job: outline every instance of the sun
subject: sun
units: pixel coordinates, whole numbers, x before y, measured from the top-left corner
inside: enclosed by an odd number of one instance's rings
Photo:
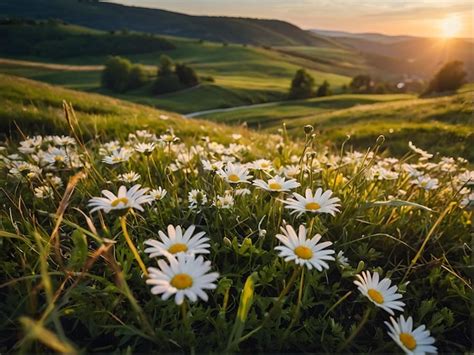
[[[457,16],[452,16],[452,15],[442,20],[441,25],[442,36],[446,38],[451,38],[457,35],[460,31],[462,27],[462,23],[460,18]]]

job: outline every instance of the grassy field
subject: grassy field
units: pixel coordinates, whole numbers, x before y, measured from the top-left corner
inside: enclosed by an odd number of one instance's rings
[[[307,65],[312,66],[306,60],[283,55],[275,51],[254,47],[230,44],[226,46],[209,42],[201,43],[197,41],[167,37],[178,48],[161,52],[123,56],[133,61],[149,66],[150,72],[154,74],[161,54],[169,55],[175,60],[189,64],[202,76],[213,76],[215,83],[205,83],[193,90],[168,94],[164,96],[152,96],[146,88],[120,96],[100,88],[100,71],[74,73],[63,71],[54,71],[43,68],[34,69],[8,64],[0,65],[0,73],[19,75],[54,84],[76,89],[102,93],[135,102],[154,106],[160,108],[182,113],[187,113],[215,108],[221,108],[286,99],[292,77],[298,68]],[[349,83],[350,78],[346,76],[310,69],[308,69],[317,84],[321,84],[324,80],[328,80],[334,90],[338,91],[341,86]],[[78,65],[102,65],[107,57],[80,57],[57,60],[31,57],[21,58],[27,60]]]
[[[470,249],[473,197],[467,185],[472,176],[465,162],[455,159],[426,158],[427,153],[410,150],[406,140],[401,160],[378,154],[380,146],[372,146],[371,155],[363,153],[369,146],[360,145],[362,153],[321,147],[321,140],[305,134],[302,125],[314,121],[291,120],[291,135],[259,133],[169,113],[112,98],[60,88],[22,78],[0,75],[0,131],[3,137],[0,152],[0,246],[0,353],[89,353],[265,353],[312,352],[393,353],[401,350],[387,333],[388,310],[412,318],[416,328],[423,323],[440,353],[469,353],[471,346],[472,254]],[[174,240],[158,255],[150,255],[146,241],[165,241],[163,232],[174,238],[174,231],[189,229],[194,239],[205,234],[199,258],[186,254],[197,248],[188,239]],[[405,100],[370,105],[390,105],[394,120],[408,105],[419,106],[419,100]],[[380,281],[363,288],[353,284],[364,271]],[[76,112],[67,125],[61,100],[72,101]],[[363,105],[337,111],[349,112],[340,123],[355,123],[355,111],[367,109]],[[455,97],[437,99],[440,118],[442,107],[463,103]],[[110,198],[95,212],[90,200],[103,194]],[[285,185],[293,185],[282,191],[269,176],[285,176]],[[223,165],[223,170],[209,171],[203,160]],[[423,140],[423,131],[406,138],[416,143]],[[113,152],[128,152],[121,162],[113,160]],[[300,237],[289,243],[282,230],[291,237],[299,229]],[[295,208],[296,193],[307,196]],[[363,122],[371,130],[376,115]],[[129,194],[116,197],[118,189],[128,189]],[[161,135],[171,128],[177,137]],[[168,192],[140,190],[136,185]],[[435,108],[435,100],[423,111]],[[391,298],[404,302],[393,306]],[[57,133],[71,137],[51,137]],[[152,151],[142,151],[143,144]]]

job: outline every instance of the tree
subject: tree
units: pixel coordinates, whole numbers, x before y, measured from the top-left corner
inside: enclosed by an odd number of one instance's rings
[[[290,93],[290,98],[307,98],[313,96],[314,92],[314,79],[303,69],[299,69],[295,74],[291,84]]]
[[[193,86],[198,84],[199,82],[199,78],[195,71],[190,67],[185,64],[182,64],[178,63],[175,67],[175,72],[178,77],[180,82],[185,85],[188,86]]]
[[[326,79],[318,88],[316,95],[318,97],[330,96],[332,93],[330,89],[330,85],[328,81]]]
[[[111,90],[118,92],[125,92],[129,85],[129,77],[130,71],[132,66],[129,60],[121,57],[109,57],[105,63],[105,67],[102,73],[102,86]]]
[[[426,93],[440,92],[453,91],[459,89],[466,81],[467,74],[464,69],[464,65],[462,61],[452,61],[447,63],[438,71],[429,84],[428,88]]]
[[[148,81],[148,76],[146,70],[142,65],[137,64],[132,66],[130,72],[129,71],[128,85],[128,89],[134,89],[139,88],[145,85]]]
[[[352,91],[353,92],[366,93],[370,93],[372,89],[373,83],[373,82],[370,76],[365,74],[361,74],[354,77],[349,85]]]
[[[158,69],[158,75],[161,76],[172,75],[173,73],[173,69],[174,65],[173,61],[169,56],[165,55],[161,55],[160,58],[160,63]]]

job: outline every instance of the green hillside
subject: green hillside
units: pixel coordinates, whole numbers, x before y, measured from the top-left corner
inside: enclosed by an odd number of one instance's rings
[[[133,130],[150,128],[158,132],[171,128],[183,138],[189,137],[195,139],[199,139],[205,135],[217,140],[230,139],[231,133],[240,133],[244,143],[252,141],[265,143],[268,137],[242,129],[231,128],[215,123],[184,118],[180,115],[95,94],[83,93],[17,77],[0,74],[0,135],[5,136],[15,136],[20,133],[19,129],[26,134],[69,134],[69,128],[65,119],[62,106],[64,100],[73,104],[84,137],[88,139],[103,136],[111,138],[122,137]]]
[[[330,45],[330,42],[324,39],[284,21],[241,18],[198,16],[193,16],[161,10],[126,6],[111,3],[70,0],[17,0],[12,2],[8,1],[0,2],[0,14],[5,16],[44,19],[54,18],[80,25],[103,30],[114,30],[127,29],[137,31],[195,38],[223,42],[244,43],[262,45],[312,45],[319,44]]]
[[[88,71],[84,70],[79,74],[75,71],[60,67],[53,69],[39,64],[35,67],[13,62],[0,64],[0,72],[27,77],[38,80],[75,89],[97,92],[136,102],[182,113],[186,113],[215,108],[221,108],[272,101],[278,101],[286,98],[292,77],[298,68],[306,66],[318,85],[327,79],[336,92],[342,85],[349,83],[350,77],[317,70],[310,61],[259,47],[231,44],[224,46],[218,43],[208,42],[201,43],[195,40],[172,37],[160,38],[145,36],[150,42],[157,41],[157,46],[163,41],[172,45],[174,49],[157,50],[147,46],[149,53],[139,53],[131,54],[126,47],[118,46],[115,52],[135,62],[149,66],[150,75],[155,75],[160,56],[165,53],[176,61],[184,62],[193,67],[200,76],[213,78],[215,82],[206,82],[195,88],[162,96],[152,96],[148,87],[121,95],[104,90],[100,86],[100,66]],[[67,57],[50,56],[43,51],[34,55],[5,53],[0,50],[0,56],[37,62],[101,66],[105,61],[108,55],[98,55],[94,52],[89,55],[81,53]],[[60,37],[71,30],[70,42],[80,28],[76,26],[52,25],[26,26],[2,25],[1,27],[12,36],[35,32],[35,27]],[[141,34],[109,35],[105,32],[96,31],[87,35],[95,41],[102,41],[104,37],[123,38],[125,42],[132,42]],[[32,33],[29,39],[34,38]]]

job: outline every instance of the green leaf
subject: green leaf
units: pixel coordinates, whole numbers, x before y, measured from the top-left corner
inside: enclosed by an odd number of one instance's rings
[[[366,207],[370,208],[373,207],[385,206],[396,207],[402,207],[406,206],[410,207],[419,208],[427,211],[434,212],[433,210],[423,205],[412,202],[394,199],[393,200],[385,201],[379,201],[371,202],[366,204]]]
[[[74,244],[68,266],[72,269],[79,269],[86,262],[88,255],[88,244],[87,239],[84,233],[79,230],[75,230],[72,235],[71,238]]]

